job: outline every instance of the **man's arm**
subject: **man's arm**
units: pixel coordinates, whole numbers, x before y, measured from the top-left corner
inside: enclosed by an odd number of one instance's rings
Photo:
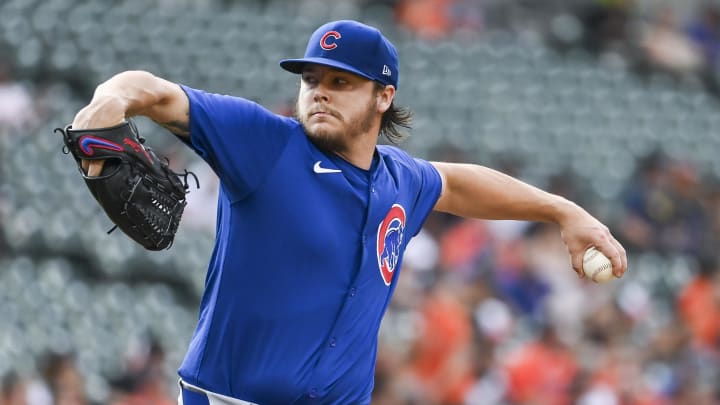
[[[144,71],[127,71],[118,74],[98,86],[95,91],[91,102],[76,115],[72,125],[74,129],[96,128],[113,126],[123,122],[126,118],[138,115],[146,116],[180,136],[189,136],[189,101],[186,94],[178,85]]]
[[[488,219],[505,219],[552,222],[560,226],[563,239],[571,256],[573,269],[582,277],[582,258],[587,247],[594,246],[609,258],[613,265],[614,274],[620,278],[627,268],[627,262],[625,250],[611,234],[608,228],[576,204],[560,196],[546,192],[512,177],[486,167],[476,165],[432,162],[441,175],[443,186],[441,195],[433,209],[465,217]]]
[[[122,123],[127,118],[138,115],[146,116],[178,136],[189,138],[189,100],[184,91],[176,84],[143,71],[125,71],[114,76],[97,87],[90,103],[77,113],[72,124],[72,129],[81,129],[110,127]],[[91,176],[98,175],[102,169],[102,161],[94,161],[90,163],[84,160],[83,167]]]

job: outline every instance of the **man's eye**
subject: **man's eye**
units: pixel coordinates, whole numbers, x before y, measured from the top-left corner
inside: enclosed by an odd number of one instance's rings
[[[336,78],[335,81],[337,84],[344,85],[348,83],[348,81],[346,79],[342,78]]]
[[[315,84],[317,81],[314,77],[310,76],[303,76],[302,80],[306,83],[309,84]]]

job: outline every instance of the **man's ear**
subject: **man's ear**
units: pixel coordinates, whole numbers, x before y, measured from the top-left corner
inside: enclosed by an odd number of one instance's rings
[[[389,109],[396,93],[395,87],[391,85],[386,85],[382,90],[378,91],[377,96],[377,108],[379,113],[383,113]]]

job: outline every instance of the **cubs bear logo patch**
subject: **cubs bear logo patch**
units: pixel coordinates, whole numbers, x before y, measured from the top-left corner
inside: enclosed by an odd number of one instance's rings
[[[394,204],[378,227],[377,240],[377,257],[380,274],[384,282],[388,287],[391,283],[397,266],[399,261],[404,235],[406,220],[406,216],[404,208],[398,204]]]

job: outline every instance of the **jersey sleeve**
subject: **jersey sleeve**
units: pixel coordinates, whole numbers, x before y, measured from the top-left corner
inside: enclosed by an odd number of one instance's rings
[[[205,92],[181,85],[190,100],[190,145],[200,157],[204,159],[215,172],[232,200],[240,200],[249,194],[262,183],[281,155],[296,125],[291,119],[277,115],[254,102],[242,98]]]
[[[427,217],[433,209],[439,198],[442,190],[442,179],[436,168],[429,162],[425,160],[413,157],[404,151],[398,148],[390,146],[379,146],[378,148],[385,154],[389,155],[396,164],[404,169],[398,171],[398,179],[402,184],[401,188],[407,187],[405,192],[409,193],[413,201],[412,208],[412,214],[408,219],[408,228],[409,234],[413,237],[419,233]]]
[[[413,237],[419,233],[425,220],[433,209],[439,198],[442,190],[442,179],[436,168],[428,161],[417,158],[411,158],[414,165],[418,189],[413,210],[413,214],[408,223],[410,232]]]

